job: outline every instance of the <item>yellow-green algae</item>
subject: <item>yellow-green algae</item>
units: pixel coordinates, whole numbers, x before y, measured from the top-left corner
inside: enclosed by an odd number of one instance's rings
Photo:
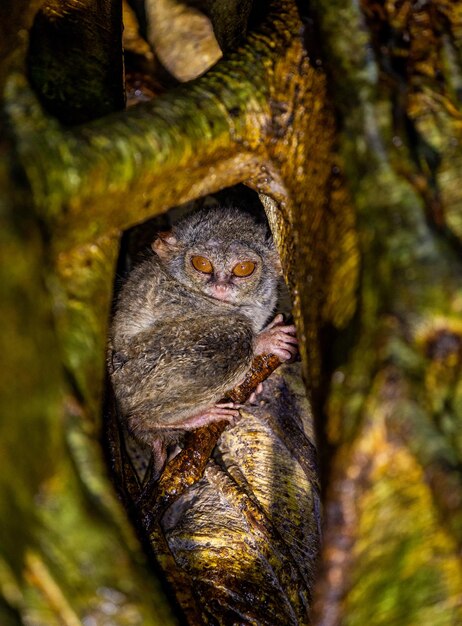
[[[349,581],[350,589],[346,595],[344,625],[349,626],[361,626],[365,624],[407,626],[452,626],[462,620],[462,568],[454,540],[442,525],[437,512],[422,469],[406,448],[391,437],[378,414],[374,424],[361,444],[359,452],[366,452],[374,461],[368,477],[368,486],[357,504],[359,521],[356,543],[352,555],[354,564]]]

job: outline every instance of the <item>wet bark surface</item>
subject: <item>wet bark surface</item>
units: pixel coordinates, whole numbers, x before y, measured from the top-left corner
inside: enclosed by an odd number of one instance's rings
[[[325,486],[324,548],[312,621],[317,624],[451,624],[460,621],[462,509],[460,418],[462,340],[460,271],[461,201],[458,177],[460,158],[461,9],[457,3],[315,1],[309,14],[289,0],[273,2],[249,22],[248,36],[201,77],[177,87],[167,71],[156,77],[162,96],[119,112],[124,83],[118,60],[107,62],[120,48],[120,4],[59,2],[60,19],[67,20],[78,42],[94,27],[104,32],[96,61],[83,53],[81,78],[87,69],[106,108],[94,120],[91,110],[80,118],[69,111],[85,111],[85,88],[61,99],[70,70],[45,42],[56,18],[52,2],[18,2],[0,10],[9,26],[0,58],[0,83],[2,90],[0,147],[2,290],[2,437],[5,455],[2,486],[1,623],[72,624],[92,618],[99,624],[176,623],[111,485],[100,446],[105,343],[120,232],[175,205],[243,181],[258,191],[267,212],[293,300],[305,381],[313,401]],[[221,622],[264,623],[271,612],[282,623],[305,623],[313,581],[314,540],[318,535],[310,445],[302,438],[295,408],[282,418],[275,387],[266,404],[224,434],[201,478],[166,511],[151,540],[185,614]],[[30,29],[36,17],[34,38],[35,90],[29,85],[26,63]],[[40,106],[50,95],[61,108],[54,117]],[[221,577],[206,566],[223,558],[226,568]],[[44,74],[48,55],[63,74]],[[237,570],[231,549],[237,546],[243,559]],[[246,574],[248,585],[240,596],[236,584]],[[191,537],[198,549],[188,562]],[[218,511],[209,518],[204,500]],[[267,384],[280,380],[275,372]]]

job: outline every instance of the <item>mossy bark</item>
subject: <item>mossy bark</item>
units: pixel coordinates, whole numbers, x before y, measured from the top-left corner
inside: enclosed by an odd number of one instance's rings
[[[326,512],[326,551],[318,607],[318,624],[408,623],[451,624],[460,620],[461,567],[458,558],[462,536],[462,503],[459,429],[462,416],[460,373],[462,353],[461,317],[460,198],[451,189],[460,157],[460,103],[452,87],[460,71],[455,34],[461,26],[460,7],[441,2],[416,6],[408,2],[386,4],[317,1],[316,5],[341,120],[340,150],[357,211],[361,251],[360,304],[353,348],[341,359],[337,359],[327,406],[327,439],[335,449]],[[453,68],[446,59],[452,49]]]
[[[105,340],[120,231],[177,204],[244,180],[259,191],[268,213],[294,302],[306,382],[312,392],[326,469],[326,538],[315,620],[320,624],[452,624],[460,620],[462,576],[458,555],[462,538],[460,460],[462,324],[460,275],[461,199],[457,184],[460,147],[461,10],[457,3],[430,3],[314,2],[315,14],[301,15],[293,1],[279,0],[241,48],[228,55],[203,77],[135,108],[70,128],[44,112],[25,75],[25,34],[42,3],[16,2],[5,41],[17,49],[1,56],[0,81],[3,90],[0,174],[2,185],[2,356],[2,440],[5,451],[1,481],[3,530],[0,616],[7,624],[26,619],[38,624],[78,623],[86,616],[102,620],[108,601],[115,610],[113,623],[174,624],[153,576],[146,571],[140,549],[108,482],[99,443]],[[105,111],[119,108],[121,92],[117,84]],[[115,4],[101,3],[113,17]],[[349,181],[350,196],[344,189],[343,172]]]
[[[74,248],[65,259],[54,256],[50,249],[51,231],[34,198],[18,154],[18,136],[10,114],[22,101],[12,96],[11,82],[25,75],[25,26],[30,26],[38,4],[22,3],[21,11],[10,22],[10,39],[19,45],[3,55],[0,75],[4,84],[0,134],[1,224],[1,347],[4,357],[1,380],[1,437],[2,443],[0,584],[2,592],[0,616],[1,624],[76,625],[87,619],[102,624],[176,624],[155,576],[148,568],[133,531],[112,492],[101,450],[101,395],[104,372],[105,337],[112,287],[108,276],[113,275],[118,237],[104,236],[86,248]],[[35,123],[25,115],[22,130],[27,132]],[[48,123],[44,116],[37,130],[47,133]],[[46,152],[36,158],[47,160]]]

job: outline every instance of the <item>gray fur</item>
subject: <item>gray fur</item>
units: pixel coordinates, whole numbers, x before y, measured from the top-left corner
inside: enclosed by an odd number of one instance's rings
[[[154,254],[131,272],[120,292],[110,334],[109,367],[116,396],[122,413],[134,435],[148,444],[162,432],[188,430],[187,419],[222,399],[224,393],[242,380],[252,361],[255,338],[273,311],[276,301],[278,275],[277,258],[272,241],[264,225],[257,224],[252,217],[237,209],[209,209],[199,211],[183,219],[172,230],[175,243],[165,257]],[[216,277],[201,275],[191,266],[191,254],[199,254],[211,260],[224,280],[228,280],[232,303],[209,296],[208,290]],[[239,279],[232,275],[223,278],[236,259],[250,259],[257,264],[254,273],[249,278]]]

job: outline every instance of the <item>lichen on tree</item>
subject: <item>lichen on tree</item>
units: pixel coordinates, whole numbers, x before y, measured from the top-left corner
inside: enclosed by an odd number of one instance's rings
[[[223,58],[196,80],[175,87],[166,79],[161,96],[119,112],[123,90],[120,56],[113,65],[107,55],[121,50],[120,2],[63,2],[18,0],[1,8],[4,50],[0,56],[1,122],[0,178],[2,182],[1,217],[2,353],[6,361],[2,378],[2,440],[5,451],[2,487],[1,623],[76,623],[86,617],[103,620],[105,602],[112,605],[121,623],[174,623],[174,618],[111,489],[100,446],[105,341],[120,232],[176,205],[242,181],[258,191],[267,211],[294,303],[304,374],[316,419],[325,489],[325,540],[313,623],[327,624],[397,623],[447,624],[460,622],[462,495],[460,472],[461,359],[460,192],[457,184],[460,159],[460,9],[457,3],[316,1],[306,10],[290,0],[278,0],[249,20],[242,41],[217,26],[217,40],[227,49]],[[92,54],[75,55],[71,78],[64,37],[62,53],[51,60],[62,75],[43,73],[50,56],[48,31],[66,26],[79,41],[91,41]],[[89,75],[106,108],[94,120],[88,111],[72,126],[71,108],[84,112],[95,96],[78,82]],[[35,46],[33,63],[26,66],[30,32]],[[221,482],[214,495],[229,493],[235,487]],[[212,22],[218,2],[203,3]],[[207,480],[217,486],[215,468],[209,468]],[[45,107],[50,96],[56,99],[52,115]],[[88,39],[95,26],[105,35]],[[300,604],[291,596],[302,624]]]

